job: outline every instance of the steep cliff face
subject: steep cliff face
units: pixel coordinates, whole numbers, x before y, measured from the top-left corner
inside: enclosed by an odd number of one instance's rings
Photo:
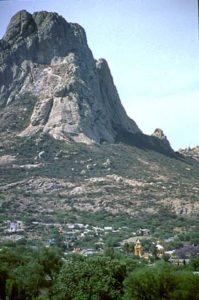
[[[134,134],[141,132],[133,120],[127,116],[122,106],[107,63],[103,58],[96,62],[87,44],[86,35],[81,25],[69,23],[56,13],[38,12],[31,15],[25,11],[20,11],[12,18],[5,34],[3,38],[0,42],[0,104],[3,106],[8,105],[20,98],[23,94],[28,92],[36,96],[38,100],[35,104],[29,125],[20,133],[20,136],[28,136],[40,132],[48,133],[56,139],[73,140],[79,142],[89,143],[105,141],[114,142],[117,135],[117,127]]]

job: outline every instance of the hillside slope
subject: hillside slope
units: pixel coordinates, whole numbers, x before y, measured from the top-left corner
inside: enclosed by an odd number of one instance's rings
[[[173,234],[176,230],[182,232],[198,231],[199,188],[198,184],[199,172],[199,164],[191,159],[169,157],[151,150],[146,150],[123,144],[107,144],[86,146],[82,144],[66,144],[62,141],[58,142],[47,136],[40,135],[36,139],[30,138],[17,138],[9,142],[1,148],[0,167],[1,177],[0,192],[1,206],[0,210],[1,221],[19,219],[30,225],[31,221],[61,223],[75,222],[116,226],[122,224],[136,230],[140,227],[147,227],[157,234]],[[27,230],[26,234],[31,239],[32,233]]]

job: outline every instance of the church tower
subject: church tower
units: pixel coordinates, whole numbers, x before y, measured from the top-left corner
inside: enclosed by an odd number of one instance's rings
[[[140,240],[138,239],[136,242],[136,243],[134,247],[134,254],[137,256],[142,257],[144,253],[144,249],[142,245],[141,244]]]

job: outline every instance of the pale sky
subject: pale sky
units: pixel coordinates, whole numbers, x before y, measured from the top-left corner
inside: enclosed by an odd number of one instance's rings
[[[58,12],[69,22],[76,22],[83,26],[87,34],[88,43],[96,59],[103,57],[108,61],[120,98],[129,116],[134,119],[142,131],[147,134],[151,134],[157,127],[163,129],[171,143],[172,147],[176,149],[199,145],[199,138],[198,134],[199,124],[198,112],[199,108],[199,53],[197,7],[197,0],[55,0],[8,0],[4,1],[0,0],[0,38],[4,34],[10,19],[18,10],[25,9],[30,12],[44,10]]]

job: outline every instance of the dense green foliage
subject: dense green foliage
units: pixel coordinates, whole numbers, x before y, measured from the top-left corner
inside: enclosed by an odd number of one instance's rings
[[[126,290],[126,299],[149,300],[166,299],[170,300],[179,299],[185,300],[194,299],[199,299],[199,279],[198,275],[194,275],[192,272],[184,270],[176,270],[167,264],[162,262],[150,268],[148,266],[138,270],[138,271],[133,273],[127,278],[125,282]]]
[[[53,281],[61,266],[61,257],[60,253],[57,249],[35,248],[16,247],[12,248],[3,248],[0,253],[0,299],[6,299],[6,295],[11,300],[34,299],[41,293],[42,289],[49,289],[53,282]]]
[[[68,299],[89,299],[114,300],[121,299],[123,292],[123,282],[126,276],[126,267],[123,263],[118,260],[115,260],[108,257],[98,257],[84,258],[80,257],[80,259],[73,260],[65,264],[61,270],[56,283],[55,288],[55,297],[52,299],[57,299],[61,300]]]
[[[80,255],[74,255],[63,258],[64,254],[54,248],[26,247],[19,246],[2,248],[0,252],[0,299],[19,300],[29,299],[36,300],[97,300],[137,300],[199,300],[199,275],[193,271],[198,269],[198,258],[196,258],[187,266],[175,267],[163,261],[156,262],[152,265],[138,259],[131,255],[122,255],[114,254],[109,257],[108,253],[100,256],[94,256],[84,257]]]

